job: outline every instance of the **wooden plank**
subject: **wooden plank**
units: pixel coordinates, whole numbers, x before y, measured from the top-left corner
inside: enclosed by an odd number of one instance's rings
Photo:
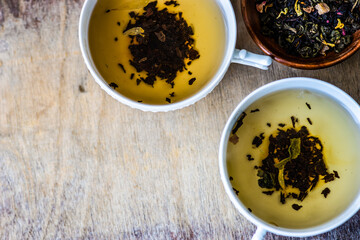
[[[347,61],[331,68],[314,71],[306,71],[291,69],[276,63],[267,72],[244,66],[232,65],[222,82],[209,96],[192,106],[175,112],[154,114],[134,110],[117,102],[101,90],[87,71],[80,52],[77,35],[78,19],[83,1],[51,1],[0,0],[0,210],[0,239],[250,239],[256,228],[237,212],[227,197],[219,177],[217,153],[219,140],[223,126],[233,109],[247,94],[266,83],[286,77],[303,76],[321,79],[340,87],[360,103],[359,61],[360,53],[356,54]],[[341,227],[313,239],[358,239],[360,235],[360,212]],[[248,35],[241,19],[239,0],[232,0],[239,24],[237,47],[260,53]],[[267,239],[289,239],[268,233]],[[79,85],[86,91],[80,92]]]

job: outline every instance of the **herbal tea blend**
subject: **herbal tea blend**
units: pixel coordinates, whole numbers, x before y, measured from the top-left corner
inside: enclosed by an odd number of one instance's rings
[[[285,199],[290,197],[303,201],[307,196],[317,185],[319,181],[329,182],[335,180],[335,173],[329,173],[325,164],[323,156],[323,145],[320,139],[314,136],[311,136],[306,126],[302,126],[299,131],[291,127],[286,130],[278,129],[276,136],[270,135],[269,137],[268,156],[262,160],[262,166],[256,166],[259,178],[258,183],[261,188],[270,189],[274,191],[280,191],[280,200],[284,205]],[[296,207],[295,210],[301,209]]]
[[[160,11],[157,7],[157,1],[149,3],[144,9],[144,13],[140,14],[133,12],[128,13],[135,22],[130,21],[124,31],[132,40],[129,48],[134,59],[130,60],[131,65],[135,67],[138,72],[147,71],[147,78],[138,78],[137,83],[143,82],[152,86],[157,78],[163,79],[172,86],[174,85],[174,80],[178,73],[188,69],[186,66],[191,64],[195,60],[201,57],[197,49],[196,51],[193,37],[194,33],[193,29],[182,16],[183,12],[177,13],[169,13],[166,7]],[[176,1],[169,1],[164,4],[169,5],[173,4],[175,7],[179,5]],[[196,78],[192,77],[189,81],[189,85],[192,85]]]
[[[360,29],[360,5],[359,0],[325,0],[323,1],[313,0],[256,0],[256,8],[259,13],[262,34],[275,39],[282,48],[286,49],[287,52],[294,55],[299,55],[304,58],[308,58],[326,54],[331,51],[340,52],[351,43],[353,34]]]

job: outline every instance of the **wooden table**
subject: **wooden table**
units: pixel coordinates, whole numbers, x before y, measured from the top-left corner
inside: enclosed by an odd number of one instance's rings
[[[217,152],[220,134],[227,119],[234,108],[247,94],[259,87],[277,79],[299,76],[313,77],[332,83],[349,93],[356,101],[360,103],[360,51],[342,64],[327,69],[315,71],[305,71],[293,69],[274,63],[268,72],[245,66],[232,65],[222,82],[209,96],[192,106],[170,113],[146,113],[132,109],[116,101],[99,88],[85,67],[78,44],[78,20],[83,1],[75,0],[0,0],[0,239],[250,239],[256,227],[237,212],[226,195],[219,176]],[[360,211],[341,227],[313,239],[360,239]],[[237,47],[260,53],[248,34],[241,19],[239,0],[232,0],[239,24]],[[265,239],[288,239],[268,233]]]

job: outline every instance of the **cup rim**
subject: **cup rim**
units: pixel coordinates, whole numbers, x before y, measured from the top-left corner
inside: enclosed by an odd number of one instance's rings
[[[344,211],[334,218],[317,226],[299,229],[279,227],[270,224],[258,217],[249,213],[247,209],[236,195],[232,189],[232,186],[229,180],[229,175],[227,169],[226,156],[228,139],[232,128],[237,119],[243,111],[247,109],[252,103],[265,96],[279,91],[293,89],[305,89],[322,94],[336,101],[351,114],[354,121],[360,128],[360,107],[358,103],[342,90],[331,84],[317,79],[301,77],[299,77],[278,80],[263,86],[254,91],[242,100],[231,114],[225,126],[221,136],[219,151],[219,164],[220,176],[224,186],[225,190],[231,201],[238,211],[245,217],[254,224],[265,229],[270,232],[280,235],[298,237],[304,237],[311,236],[327,232],[339,226],[345,222],[360,210],[360,191],[352,202]]]
[[[229,0],[228,1],[214,0],[221,12],[225,26],[226,36],[224,54],[222,58],[223,59],[216,72],[213,76],[198,92],[181,101],[173,103],[161,105],[140,103],[131,99],[111,88],[98,71],[92,59],[89,47],[88,36],[88,30],[90,19],[97,1],[98,0],[86,0],[81,11],[79,23],[79,40],[81,52],[86,65],[92,76],[104,91],[118,101],[130,107],[144,111],[157,112],[166,112],[180,109],[193,104],[208,95],[219,83],[223,78],[231,62],[231,61],[235,47],[237,35],[236,34],[237,30],[236,21],[234,10]]]

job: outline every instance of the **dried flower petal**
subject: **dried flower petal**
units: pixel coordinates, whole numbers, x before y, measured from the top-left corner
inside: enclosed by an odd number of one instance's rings
[[[314,8],[311,6],[307,6],[309,7],[303,8],[301,9],[307,13],[310,13],[314,11]]]
[[[322,15],[328,13],[330,11],[330,7],[325,3],[321,2],[322,3],[318,3],[315,7],[318,12],[319,15]]]
[[[267,10],[267,8],[273,7],[273,3],[266,5],[265,8],[265,13]]]
[[[263,13],[264,7],[266,3],[266,1],[261,2],[263,3],[257,4],[256,3],[256,8],[258,12]]]
[[[302,14],[302,12],[299,3],[298,5],[298,0],[296,0],[294,7],[295,11],[297,14],[297,16],[301,16]]]
[[[351,10],[352,13],[358,3],[359,1],[360,0],[356,0],[356,1],[353,6]]]
[[[324,39],[322,34],[320,34],[320,39],[322,40],[322,44],[332,47],[335,47],[335,44],[326,42],[325,39]]]
[[[336,27],[334,28],[337,29],[343,29],[344,28],[344,24],[342,23],[340,19],[337,19],[338,22]]]
[[[342,35],[345,36],[346,34],[344,27],[343,29],[342,27]]]
[[[283,13],[284,16],[285,15],[288,13],[288,8],[286,8],[280,12],[276,19],[279,19]]]
[[[327,52],[330,48],[328,47],[330,46],[324,45],[320,52],[320,54],[324,55],[325,57],[326,55],[326,50]]]

